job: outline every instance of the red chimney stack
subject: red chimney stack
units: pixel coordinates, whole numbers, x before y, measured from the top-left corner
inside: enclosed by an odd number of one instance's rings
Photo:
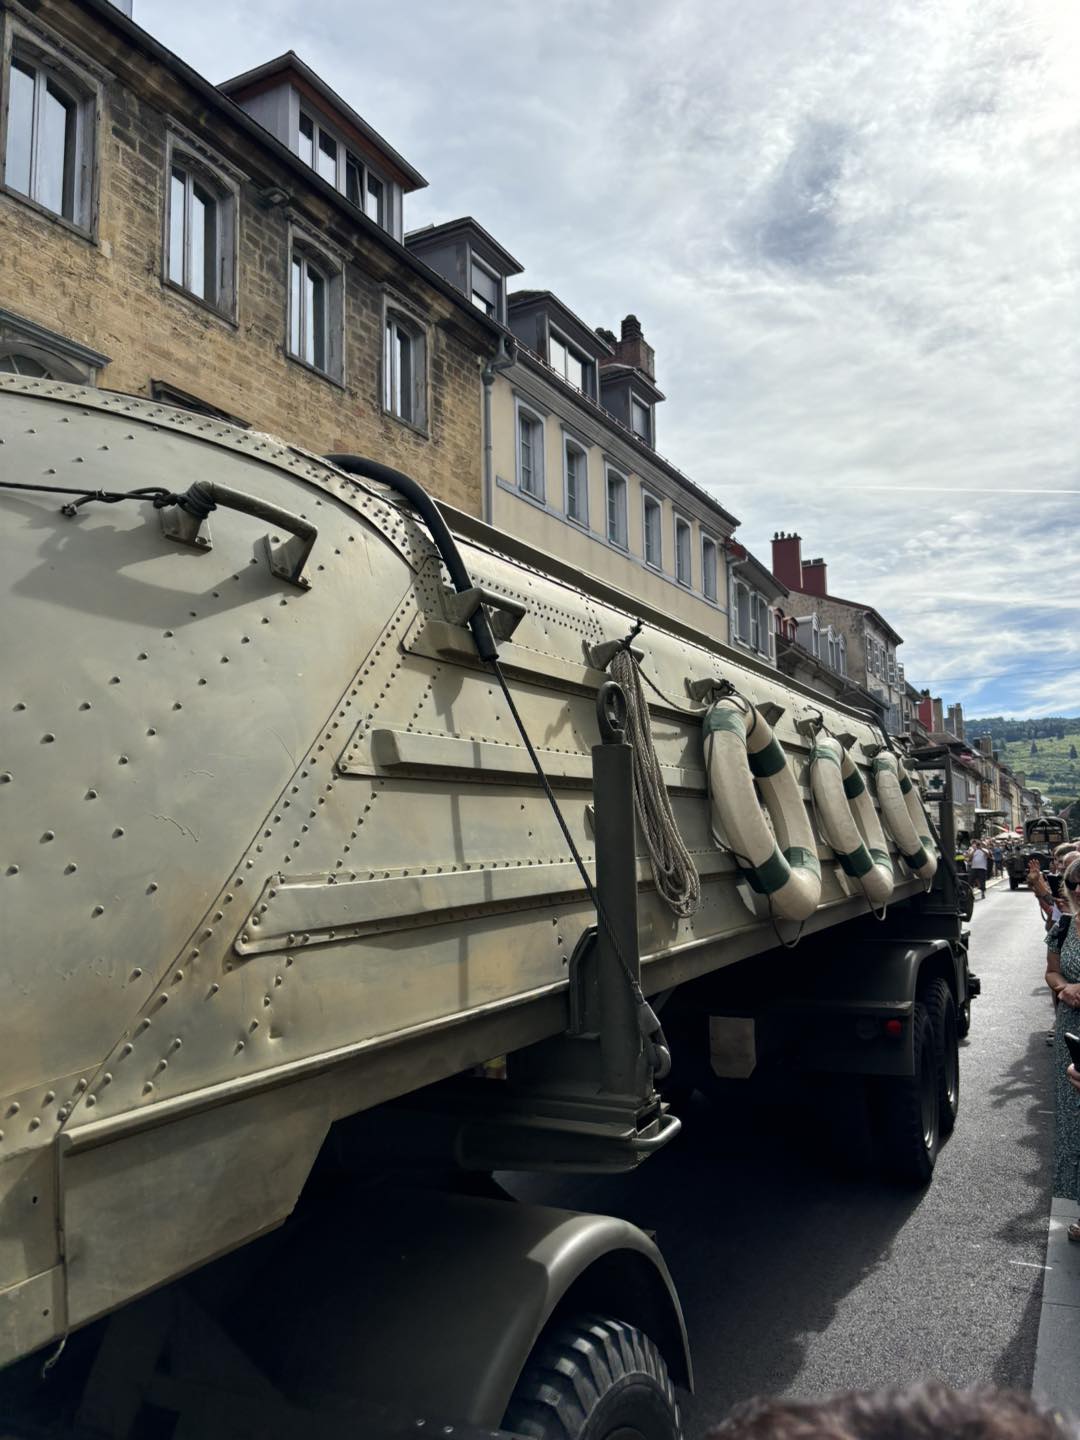
[[[827,596],[827,565],[823,558],[818,557],[803,563],[802,570],[802,590],[806,593],[821,597]]]
[[[772,573],[790,590],[803,591],[803,569],[801,557],[801,537],[794,533],[789,535],[778,531],[772,538]]]

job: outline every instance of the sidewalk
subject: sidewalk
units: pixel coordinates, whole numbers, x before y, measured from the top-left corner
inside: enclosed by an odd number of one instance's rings
[[[1080,1367],[1076,1363],[1080,1350],[1080,1245],[1067,1241],[1067,1225],[1077,1218],[1076,1202],[1054,1197],[1050,1214],[1045,1276],[1032,1387],[1037,1400],[1080,1416]]]

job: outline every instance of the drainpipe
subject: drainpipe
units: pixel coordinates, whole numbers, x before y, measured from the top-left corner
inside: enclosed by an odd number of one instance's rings
[[[492,406],[492,388],[496,374],[512,367],[516,359],[516,345],[511,336],[500,336],[498,352],[495,357],[486,362],[481,373],[483,389],[483,475],[482,518],[486,524],[494,524],[494,488],[495,484],[493,449]]]

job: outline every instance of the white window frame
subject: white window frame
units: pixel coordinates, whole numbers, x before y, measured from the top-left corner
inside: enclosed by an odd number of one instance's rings
[[[298,95],[296,105],[292,149],[309,168],[326,183],[331,184],[370,220],[389,233],[394,234],[392,185],[378,169],[371,166],[367,158],[359,154],[336,127],[326,122],[315,108]],[[333,142],[335,149],[334,179],[322,174],[317,165],[322,137]],[[361,204],[351,199],[348,193],[348,174],[350,161],[358,171],[361,193]],[[312,126],[312,161],[308,161],[301,148],[301,124],[305,118]],[[376,202],[380,213],[372,215],[369,207],[371,180],[381,189],[381,201]]]
[[[647,567],[658,572],[663,572],[663,502],[659,496],[642,485],[642,556]],[[650,558],[649,549],[649,517],[651,510],[657,514],[657,552],[654,558]]]
[[[545,416],[518,400],[515,404],[515,470],[518,492],[541,505],[546,504],[546,475],[545,471],[546,429]],[[531,468],[530,481],[527,485],[522,453],[523,425],[534,426],[537,439],[531,446]]]
[[[96,238],[98,168],[96,151],[100,120],[100,82],[92,76],[89,62],[72,59],[70,55],[48,42],[36,32],[11,19],[4,28],[3,89],[6,99],[0,111],[0,178],[6,192],[90,238]],[[41,183],[38,148],[43,91],[50,77],[75,105],[75,127],[71,216],[39,199]],[[24,191],[9,182],[7,174],[7,150],[10,116],[11,70],[13,59],[35,72],[32,128],[30,190]]]
[[[170,132],[167,136],[163,225],[162,282],[167,286],[230,320],[235,320],[237,303],[239,188],[235,174],[203,149]],[[200,296],[186,284],[171,277],[172,183],[174,168],[184,171],[188,193],[196,179],[213,194],[216,203],[217,259],[217,292],[214,299]],[[185,256],[183,270],[187,276],[187,238],[185,234]]]
[[[557,328],[549,323],[547,341],[547,361],[550,368],[573,389],[578,393],[591,397],[595,397],[594,372],[594,361]],[[558,344],[578,361],[582,370],[582,385],[578,388],[570,378],[555,365],[552,355],[552,340]]]
[[[732,586],[732,602],[731,625],[732,633],[741,644],[749,646],[751,642],[751,630],[753,609],[752,604],[752,593],[749,586],[743,580],[735,579]],[[746,603],[745,627],[743,621],[743,599]]]
[[[674,544],[673,561],[673,571],[677,583],[687,589],[693,589],[693,524],[687,517],[675,512],[673,520],[673,540]],[[682,575],[681,555],[679,537],[682,530],[688,535],[685,553],[686,565],[686,573]]]
[[[340,385],[345,383],[344,355],[344,263],[304,231],[290,225],[286,281],[286,307],[285,352],[289,358],[312,372]],[[292,347],[293,313],[292,282],[294,259],[300,259],[316,268],[326,283],[326,367],[315,364]]]
[[[404,424],[427,435],[428,397],[428,328],[410,311],[389,301],[384,308],[382,374],[382,400],[384,412]],[[401,391],[400,360],[401,342],[407,340],[410,353],[411,385],[407,401]]]
[[[392,193],[390,183],[362,157],[346,145],[344,153],[344,162],[342,184],[338,187],[348,200],[348,174],[350,162],[359,172],[362,203],[350,201],[360,209],[368,219],[389,233],[393,233],[391,224],[392,208]],[[380,188],[381,196],[377,198],[372,195],[372,181]],[[377,212],[373,215],[370,206],[373,200]]]
[[[719,596],[720,556],[720,545],[714,537],[703,531],[701,535],[701,559],[702,593],[705,599],[714,604],[718,603]],[[710,595],[707,583],[707,567],[705,561],[706,549],[709,545],[713,549],[713,593]]]
[[[625,553],[629,553],[628,519],[629,515],[629,477],[615,466],[607,465],[605,469],[605,481],[604,498],[605,504],[604,533],[610,545]],[[616,518],[621,522],[621,533],[612,534],[612,510],[611,505],[613,489],[613,484],[621,489],[621,508]],[[618,523],[615,531],[620,532]]]
[[[589,503],[588,452],[582,445],[568,435],[563,436],[564,486],[564,510],[567,520],[587,530],[589,526]],[[572,513],[570,503],[570,458],[571,452],[580,458],[580,492],[578,497],[581,514]]]

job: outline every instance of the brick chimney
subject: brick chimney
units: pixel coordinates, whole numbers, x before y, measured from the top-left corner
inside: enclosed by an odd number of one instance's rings
[[[992,758],[993,754],[993,743],[992,736],[988,735],[978,736],[978,747],[981,753]]]
[[[940,733],[944,731],[943,704],[941,697],[933,697],[931,701],[933,722],[932,729],[936,732]]]
[[[958,740],[965,740],[962,704],[957,703],[949,706],[947,728]]]
[[[623,319],[621,326],[621,338],[615,342],[615,361],[641,370],[651,380],[655,380],[655,352],[645,341],[640,323],[636,315],[630,314]],[[599,331],[606,339],[609,332]]]
[[[917,709],[920,722],[928,731],[934,730],[932,701],[928,690],[923,690],[920,694]]]
[[[772,539],[772,573],[790,590],[801,592],[803,588],[803,568],[801,558],[801,537],[795,533],[776,532]]]
[[[802,588],[805,593],[823,597],[827,594],[827,565],[823,558],[819,557],[804,562],[802,566]]]

